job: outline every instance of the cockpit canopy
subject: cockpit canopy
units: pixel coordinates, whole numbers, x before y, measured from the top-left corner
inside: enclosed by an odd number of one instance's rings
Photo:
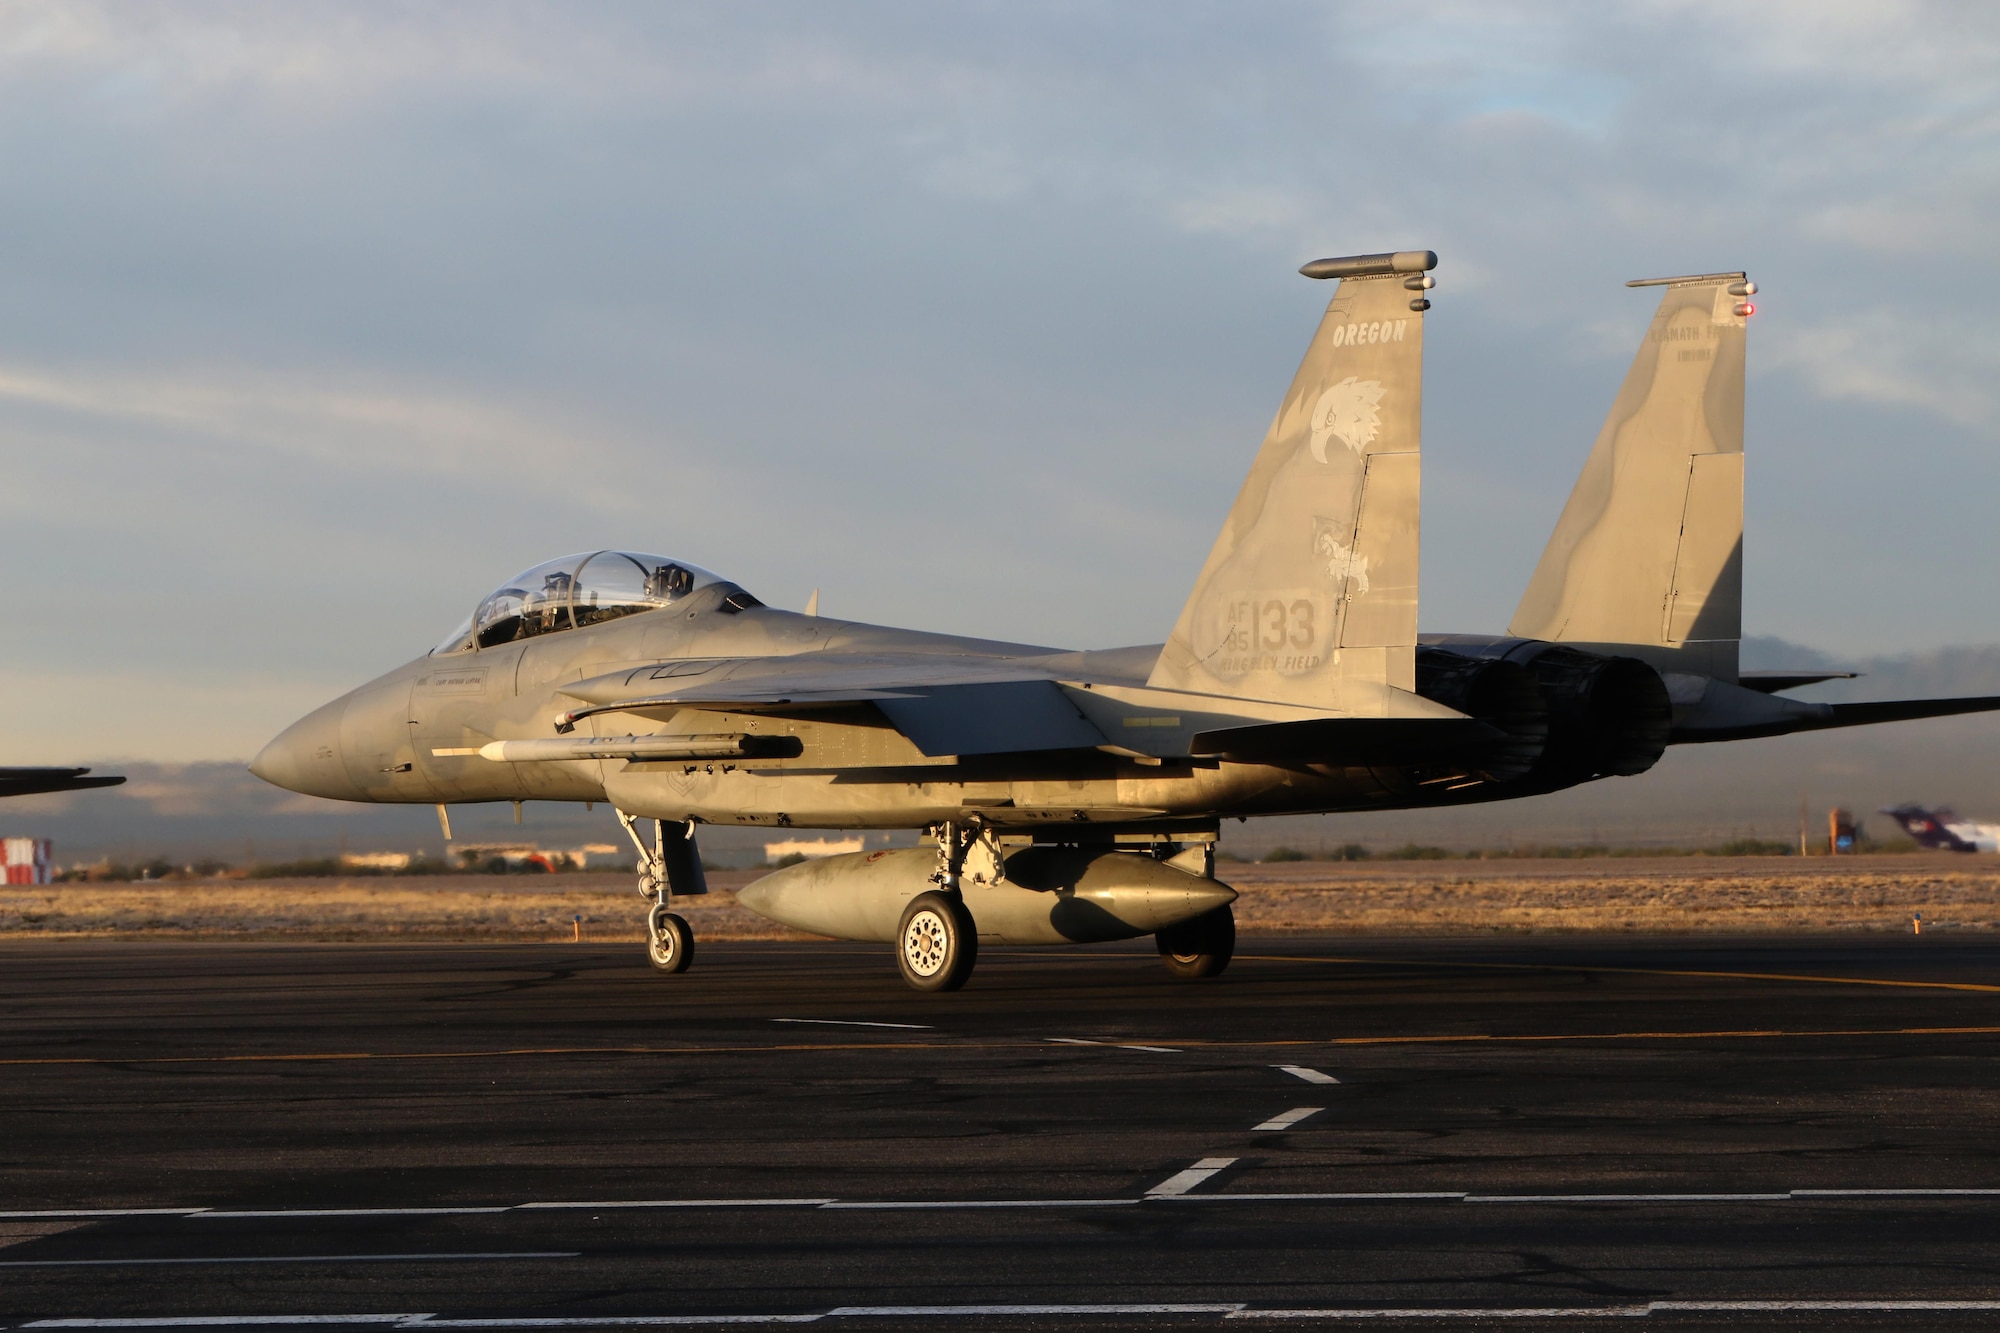
[[[468,651],[576,628],[673,605],[695,591],[724,581],[703,569],[656,555],[616,551],[595,551],[566,556],[526,570],[484,599],[470,617],[432,651],[436,654]],[[761,604],[740,590],[733,599],[747,605]]]

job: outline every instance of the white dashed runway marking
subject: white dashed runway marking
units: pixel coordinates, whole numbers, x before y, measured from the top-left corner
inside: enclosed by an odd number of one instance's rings
[[[1287,1064],[1279,1064],[1272,1067],[1303,1081],[1314,1084],[1337,1084],[1341,1081],[1334,1076],[1313,1068]]]
[[[156,1329],[339,1325],[426,1329],[507,1329],[804,1324],[849,1318],[953,1320],[1001,1317],[1051,1317],[1214,1316],[1227,1321],[1367,1321],[1461,1323],[1528,1320],[1646,1319],[1653,1316],[1881,1313],[2000,1313],[2000,1300],[1857,1298],[1815,1299],[1660,1300],[1622,1305],[1524,1306],[1327,1306],[1257,1309],[1247,1302],[854,1306],[804,1313],[778,1313],[493,1317],[455,1318],[430,1314],[239,1315],[45,1319],[13,1326],[22,1329]]]
[[[1236,1162],[1237,1158],[1204,1158],[1149,1189],[1146,1193],[1148,1198],[1158,1198],[1182,1196]]]
[[[1323,1107],[1297,1107],[1288,1110],[1253,1127],[1252,1132],[1262,1132],[1277,1131],[1288,1129],[1323,1111]]]

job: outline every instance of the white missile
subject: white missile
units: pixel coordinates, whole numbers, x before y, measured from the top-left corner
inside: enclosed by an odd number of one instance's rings
[[[1176,869],[1143,852],[1044,846],[1019,849],[1005,859],[1005,879],[987,883],[970,874],[962,878],[961,894],[983,944],[1047,944],[1103,942],[1144,936],[1231,903],[1238,894],[1226,884]],[[903,910],[914,896],[938,887],[932,879],[938,856],[931,849],[915,848],[840,855],[806,861],[761,878],[738,892],[738,902],[767,918],[806,932],[840,939],[893,942]]]

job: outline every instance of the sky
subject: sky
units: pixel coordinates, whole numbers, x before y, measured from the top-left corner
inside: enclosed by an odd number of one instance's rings
[[[664,553],[720,572],[773,604],[889,624],[1077,647],[1160,641],[1183,601],[1330,292],[1294,271],[1319,255],[1429,247],[1442,256],[1427,333],[1423,629],[1503,630],[1653,308],[1625,278],[1745,268],[1762,288],[1751,333],[1746,628],[1842,656],[2000,640],[1990,589],[2000,565],[2000,248],[2000,8],[1912,3],[1071,3],[103,4],[0,0],[0,558],[12,596],[0,629],[0,763],[242,759],[303,711],[427,649],[507,576],[556,554],[613,545]]]

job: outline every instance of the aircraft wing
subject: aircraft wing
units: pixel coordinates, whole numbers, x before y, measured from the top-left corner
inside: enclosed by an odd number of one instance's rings
[[[932,655],[904,654],[850,657],[835,663],[813,658],[749,659],[709,664],[674,663],[617,673],[565,686],[562,692],[586,702],[558,721],[564,730],[586,717],[609,711],[658,715],[687,709],[781,713],[873,705],[926,756],[975,755],[1100,747],[1108,743],[1104,734],[1078,711],[1048,672],[1019,662]]]
[[[1087,749],[1151,756],[1219,756],[1259,762],[1368,764],[1427,759],[1486,743],[1496,734],[1486,725],[1410,695],[1421,716],[1383,717],[1326,716],[1320,709],[1140,687],[1095,685],[1067,678],[1034,660],[1002,660],[906,655],[843,660],[754,659],[700,666],[680,662],[624,671],[561,687],[562,692],[585,703],[558,718],[558,730],[568,731],[585,717],[614,712],[666,717],[685,709],[785,714],[845,707],[873,706],[927,757]]]
[[[89,768],[35,767],[0,767],[0,797],[62,792],[119,785],[127,781],[123,775],[108,775],[90,776]]]

